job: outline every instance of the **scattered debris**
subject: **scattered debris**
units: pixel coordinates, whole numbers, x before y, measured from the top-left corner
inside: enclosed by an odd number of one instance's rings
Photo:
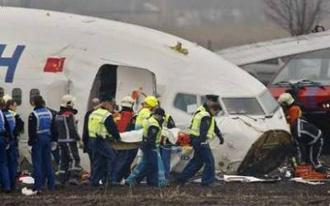
[[[300,177],[297,177],[295,178],[290,179],[290,181],[306,184],[313,185],[321,185],[325,184],[324,182],[309,180],[304,179]]]
[[[183,46],[181,42],[176,42],[178,43],[174,46],[170,46],[171,49],[184,55],[188,55],[189,53],[189,52],[187,48],[183,48]]]
[[[25,187],[24,188],[23,187],[21,191],[23,195],[28,196],[36,195],[38,192],[36,191],[34,191]]]
[[[19,178],[19,181],[24,184],[30,184],[28,185],[34,184],[34,178],[30,176],[23,176]]]
[[[250,176],[245,176],[229,175],[224,175],[224,181],[227,182],[239,182],[248,183],[265,182],[263,183],[277,182],[281,180],[281,178],[271,178],[263,179]]]

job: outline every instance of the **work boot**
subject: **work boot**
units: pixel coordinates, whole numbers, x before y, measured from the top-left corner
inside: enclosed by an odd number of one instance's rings
[[[215,183],[203,184],[202,182],[201,186],[204,188],[216,188],[217,185]]]
[[[126,185],[130,187],[133,187],[137,184],[133,181],[131,181],[126,179],[124,183]]]
[[[172,182],[171,180],[169,184],[177,187],[183,187],[185,184],[186,183],[177,179],[172,179]]]
[[[80,185],[80,183],[77,179],[73,178],[71,179],[69,179],[68,183],[71,185]]]

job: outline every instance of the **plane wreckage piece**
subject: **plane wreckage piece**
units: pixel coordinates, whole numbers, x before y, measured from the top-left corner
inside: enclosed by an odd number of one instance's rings
[[[61,97],[68,93],[75,96],[77,104],[75,106],[79,112],[77,116],[79,133],[82,134],[84,116],[91,108],[91,103],[93,98],[104,92],[114,96],[118,100],[137,91],[150,95],[160,95],[161,104],[172,117],[180,128],[186,128],[190,122],[194,111],[205,102],[205,95],[210,94],[218,95],[223,112],[220,116],[216,117],[218,125],[224,136],[225,144],[219,145],[219,140],[210,141],[210,146],[215,157],[216,169],[227,174],[237,174],[238,169],[245,170],[241,164],[248,165],[248,169],[260,167],[255,160],[256,156],[246,157],[251,148],[265,132],[277,130],[289,131],[283,111],[264,85],[244,71],[210,51],[184,39],[155,30],[134,25],[108,20],[71,14],[31,9],[3,7],[0,14],[0,20],[2,24],[0,51],[4,51],[4,55],[0,55],[5,75],[2,81],[7,82],[1,86],[4,92],[10,94],[19,88],[21,95],[21,104],[18,109],[23,120],[27,123],[29,114],[32,109],[29,99],[37,94],[42,94],[49,108],[57,109],[61,103]],[[182,148],[173,148],[173,158],[177,159],[179,163],[172,165],[174,171],[180,171],[190,159],[192,154],[191,146]],[[26,132],[20,139],[20,155],[28,164],[30,157],[30,148],[26,143],[28,138]],[[85,170],[89,171],[90,164],[88,156],[80,150],[81,164]],[[139,142],[123,143],[114,143],[118,149],[136,148]],[[143,101],[142,95],[136,102],[136,112]],[[261,158],[266,165],[273,159]],[[268,167],[262,171],[267,171],[273,167]],[[208,68],[206,72],[200,68]]]
[[[279,131],[273,130],[275,131],[269,131],[264,133],[252,146],[239,168],[237,173],[243,175],[259,175],[266,174],[277,168],[284,160],[291,150],[292,141],[291,140],[291,135],[288,133],[283,131]]]

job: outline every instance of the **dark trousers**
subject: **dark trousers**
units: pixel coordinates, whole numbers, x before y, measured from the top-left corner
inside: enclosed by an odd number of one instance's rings
[[[321,162],[320,161],[320,156],[323,148],[324,140],[322,136],[316,141],[312,143],[309,143],[307,142],[312,140],[307,136],[303,136],[299,138],[296,138],[297,149],[298,151],[298,158],[300,162],[304,162],[308,164],[311,164],[314,168],[318,168],[322,166]]]
[[[14,141],[10,143],[10,147],[7,151],[8,159],[8,167],[10,180],[10,184],[11,190],[15,190],[16,188],[16,184],[18,165],[18,159],[19,157],[18,146],[16,142],[17,141]]]
[[[160,148],[160,152],[162,159],[164,167],[165,173],[166,180],[167,179],[169,179],[170,175],[170,169],[171,153],[171,146],[166,145],[162,145]]]
[[[95,154],[94,156],[95,151],[94,153],[95,145],[94,147],[95,141],[95,139],[94,138],[90,138],[88,141],[88,150],[87,150],[90,162],[90,175],[92,178],[93,174],[93,168],[96,167],[92,164],[94,164]]]
[[[112,177],[112,181],[115,182],[119,182],[123,179],[127,178],[129,175],[131,171],[131,165],[135,158],[137,154],[138,149],[132,149],[130,150],[120,150],[116,151],[116,158],[113,165]]]
[[[36,190],[41,190],[45,184],[47,178],[48,189],[53,190],[55,187],[55,175],[52,167],[51,150],[51,145],[50,136],[43,135],[39,135],[37,138],[36,142],[32,145],[32,156],[33,172],[33,176],[35,181],[33,189]]]
[[[192,138],[192,143],[194,150],[194,154],[193,158],[192,158],[184,169],[182,173],[179,175],[178,180],[182,184],[186,182],[191,178],[204,166],[204,169],[202,175],[202,185],[208,185],[213,183],[215,179],[215,164],[213,155],[210,148],[208,144],[204,145],[200,145],[200,140],[197,138]]]
[[[105,184],[109,184],[111,183],[111,179],[112,167],[115,157],[115,153],[112,147],[110,142],[101,138],[96,138],[94,143],[93,156],[93,161],[92,177],[91,181],[92,185],[96,186],[99,185],[99,181],[102,180],[104,185]]]
[[[59,155],[60,153],[59,170],[58,172],[59,174],[60,181],[63,185],[67,180],[72,179],[79,180],[80,178],[80,172],[82,169],[80,165],[80,160],[77,142],[70,142],[66,143],[59,143]]]
[[[53,160],[54,158],[55,166],[55,171],[57,171],[59,166],[60,160],[59,147],[57,147],[54,151],[50,152],[52,153]]]
[[[11,189],[10,184],[10,179],[8,165],[8,154],[6,150],[6,147],[7,145],[5,141],[4,137],[0,136],[0,174],[1,186],[3,190],[5,190],[9,191]]]
[[[127,179],[125,180],[127,184],[132,185],[139,183],[142,179],[146,177],[147,179],[147,184],[151,186],[161,187],[166,185],[166,180],[164,172],[163,163],[160,156],[159,150],[160,149],[156,148],[142,147],[144,148],[141,148],[143,152],[143,157],[141,161],[134,169]]]

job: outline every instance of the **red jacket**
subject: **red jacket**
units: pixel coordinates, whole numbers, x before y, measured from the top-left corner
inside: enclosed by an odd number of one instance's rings
[[[117,126],[118,130],[120,133],[125,132],[127,128],[131,122],[132,119],[134,115],[134,112],[130,111],[124,111],[120,112],[120,118],[117,122]]]

